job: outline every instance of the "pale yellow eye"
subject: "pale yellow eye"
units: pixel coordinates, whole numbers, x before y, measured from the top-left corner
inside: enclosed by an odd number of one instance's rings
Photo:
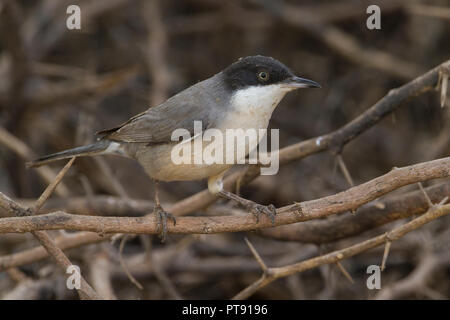
[[[266,71],[262,71],[258,73],[258,78],[262,81],[267,81],[269,79],[269,75]]]

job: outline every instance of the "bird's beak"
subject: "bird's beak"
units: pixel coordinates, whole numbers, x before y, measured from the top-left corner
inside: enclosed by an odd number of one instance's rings
[[[321,88],[321,87],[317,82],[307,79],[295,76],[293,76],[289,78],[283,83],[283,86],[290,89],[307,88]]]

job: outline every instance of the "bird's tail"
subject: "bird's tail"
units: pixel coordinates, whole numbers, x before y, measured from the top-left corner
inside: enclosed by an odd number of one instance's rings
[[[38,167],[56,161],[63,159],[71,158],[75,156],[86,156],[97,155],[105,153],[112,142],[107,140],[100,140],[95,143],[63,151],[48,155],[26,163],[27,168]]]

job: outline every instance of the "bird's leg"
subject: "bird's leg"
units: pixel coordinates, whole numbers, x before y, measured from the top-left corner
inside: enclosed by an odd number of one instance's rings
[[[223,180],[224,172],[216,176],[210,177],[208,180],[208,188],[210,192],[228,200],[232,200],[236,202],[248,211],[252,213],[255,217],[258,223],[261,215],[267,215],[271,220],[273,225],[275,221],[276,209],[273,205],[266,206],[259,204],[247,199],[241,197],[231,192],[227,191],[223,189]]]
[[[173,221],[174,225],[176,225],[176,220],[174,216],[163,209],[160,203],[159,196],[159,182],[158,180],[154,180],[155,184],[155,199],[154,214],[155,214],[158,221],[158,225],[160,232],[159,237],[160,235],[161,241],[162,242],[164,242],[166,237],[167,231],[167,221],[168,219]]]

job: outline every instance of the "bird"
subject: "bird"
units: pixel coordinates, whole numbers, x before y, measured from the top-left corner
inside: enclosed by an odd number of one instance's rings
[[[288,92],[301,88],[321,88],[317,82],[297,76],[286,66],[275,58],[259,55],[240,58],[220,72],[183,90],[162,103],[134,116],[120,125],[113,128],[96,132],[99,136],[96,142],[86,145],[48,155],[27,163],[27,167],[37,167],[55,161],[75,157],[105,155],[117,155],[132,158],[139,162],[147,174],[155,183],[155,203],[154,212],[158,220],[161,240],[164,241],[166,235],[167,221],[171,220],[176,224],[174,216],[163,209],[158,196],[158,181],[187,181],[207,179],[208,190],[213,194],[236,202],[255,216],[258,222],[260,215],[267,215],[274,222],[276,211],[273,205],[265,206],[244,198],[223,188],[223,176],[235,163],[188,163],[174,164],[173,148],[181,143],[172,139],[173,132],[178,129],[183,129],[191,135],[195,133],[195,123],[201,123],[200,131],[205,132],[209,129],[215,129],[225,134],[228,129],[267,129],[273,112],[281,100]],[[192,138],[184,141],[193,144],[198,137]],[[246,144],[245,155],[252,151]],[[202,145],[208,144],[202,140]]]

